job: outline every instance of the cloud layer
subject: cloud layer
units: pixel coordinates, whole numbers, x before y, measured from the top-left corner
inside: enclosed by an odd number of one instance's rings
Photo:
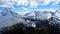
[[[60,7],[60,0],[53,0],[54,3],[51,5],[59,5]]]
[[[30,7],[36,7],[38,5],[47,5],[51,3],[52,2],[53,2],[52,5],[60,5],[60,0],[0,0],[0,6],[7,6],[18,5],[16,6],[24,5],[25,6],[30,5]]]

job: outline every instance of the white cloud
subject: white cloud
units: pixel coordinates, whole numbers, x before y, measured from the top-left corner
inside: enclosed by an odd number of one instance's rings
[[[29,12],[24,11],[22,12],[16,12],[20,15],[24,15]]]
[[[50,8],[48,9],[35,9],[38,11],[49,11],[54,12],[60,8],[54,9],[56,8]]]
[[[0,0],[0,6],[3,7],[9,7],[13,5],[14,3],[9,0]]]
[[[0,0],[0,5],[18,5],[16,6],[23,5],[27,5],[28,3],[28,1],[26,0]]]
[[[30,12],[26,10],[28,9],[24,7],[22,7],[18,9],[20,10],[18,12],[16,11],[19,15],[24,15],[28,12]]]
[[[53,6],[58,5],[60,6],[60,0],[53,0],[54,3],[51,5],[55,5]]]
[[[42,5],[47,5],[52,1],[50,0],[37,0],[38,3]]]
[[[0,0],[0,5],[9,5],[7,6],[11,5],[15,5],[14,4],[18,6],[23,5],[28,6],[26,5],[30,5],[32,7],[36,7],[38,5],[43,4],[41,5],[46,5],[50,3],[51,0]]]
[[[29,2],[31,7],[36,7],[38,5],[47,5],[52,1],[50,0],[30,0]]]
[[[35,2],[30,2],[30,7],[36,7],[38,4]]]
[[[26,0],[15,0],[11,2],[15,2],[17,6],[24,5],[28,5],[28,1]]]
[[[23,7],[19,8],[20,11],[27,11],[27,8]]]
[[[53,5],[60,5],[60,0],[0,0],[0,6],[7,6],[18,5],[16,6],[24,5],[25,6],[30,5],[30,7],[36,7],[38,5],[47,5],[51,3],[53,1],[54,2]]]

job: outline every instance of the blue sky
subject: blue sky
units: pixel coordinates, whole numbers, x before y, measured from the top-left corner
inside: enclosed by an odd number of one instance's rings
[[[60,0],[0,0],[0,10],[4,8],[2,7],[13,7],[13,10],[18,13],[21,14],[26,13],[33,10],[33,11],[36,10],[50,10],[54,11],[55,10],[60,9]]]

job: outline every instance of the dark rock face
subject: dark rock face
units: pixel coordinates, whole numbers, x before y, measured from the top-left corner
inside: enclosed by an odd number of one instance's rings
[[[51,34],[55,34],[59,33],[60,34],[60,27],[59,29],[60,25],[59,26],[60,22],[57,18],[53,18],[53,16],[49,21],[50,28],[51,30]]]
[[[49,22],[48,24],[48,20],[42,20],[44,21],[39,20],[41,21],[36,21],[36,25],[37,27],[41,27],[48,26]]]

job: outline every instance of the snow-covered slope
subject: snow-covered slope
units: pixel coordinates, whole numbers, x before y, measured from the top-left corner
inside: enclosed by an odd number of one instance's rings
[[[24,17],[17,14],[18,13],[12,12],[14,11],[10,8],[4,8],[0,13],[0,31],[2,31],[8,28],[9,27],[10,27],[16,24],[20,23],[24,24],[25,27],[36,27],[36,24],[35,23],[30,21],[31,20],[24,19],[25,15]]]
[[[36,27],[41,27],[48,26],[49,23],[48,22],[49,18],[50,19],[52,15],[49,11],[34,11],[30,12],[25,15],[26,17],[25,16],[26,19],[31,21],[32,22],[36,24]]]
[[[5,8],[0,12],[0,28],[3,28],[4,29],[3,27],[7,27],[18,23],[23,23],[26,27],[36,27],[36,26],[39,26],[40,27],[41,26],[41,27],[46,25],[48,25],[48,21],[50,19],[50,22],[49,22],[51,25],[52,23],[55,24],[55,22],[52,22],[52,21],[55,20],[55,17],[56,19],[59,19],[60,17],[59,17],[60,11],[55,12],[55,14],[52,15],[52,13],[48,11],[32,11],[32,12],[30,12],[24,15],[24,16],[21,16],[19,15],[13,11],[12,8]],[[59,20],[56,20],[59,23],[60,21]],[[52,18],[51,17],[52,17]],[[59,18],[58,17],[59,17]],[[50,18],[51,18],[51,19]],[[53,20],[52,19],[53,19]],[[36,24],[37,24],[37,25]],[[1,30],[1,29],[0,30]]]
[[[60,9],[56,10],[55,15],[54,13],[53,17],[59,19],[60,21]]]
[[[56,12],[54,14],[54,16],[53,14],[49,21],[49,25],[53,28],[54,31],[58,31],[59,33],[60,29],[60,9],[56,10]]]
[[[51,20],[53,24],[60,23],[60,9],[56,10],[56,12],[54,14],[54,16],[53,14]],[[53,20],[54,20],[54,21],[53,22]]]
[[[25,16],[28,18],[31,18],[41,20],[47,20],[48,19],[53,15],[48,11],[49,12],[45,11],[33,11],[29,13],[28,12]]]
[[[13,12],[12,8],[4,8],[0,13],[0,28],[7,27],[17,23],[20,23],[24,21],[17,13]]]

